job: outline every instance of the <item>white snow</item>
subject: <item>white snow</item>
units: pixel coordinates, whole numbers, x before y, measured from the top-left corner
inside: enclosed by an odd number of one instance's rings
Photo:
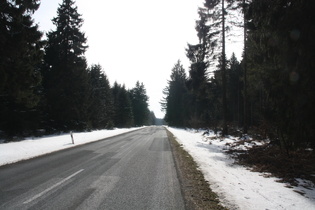
[[[61,150],[80,145],[88,143],[117,135],[134,130],[141,128],[137,128],[123,129],[105,130],[101,130],[89,132],[73,133],[73,136],[75,144],[72,144],[70,133],[61,135],[49,136],[40,138],[26,139],[22,141],[17,142],[5,143],[0,144],[0,166],[28,159],[56,151]]]
[[[202,135],[204,131],[188,130],[167,127],[174,135],[179,143],[182,144],[184,149],[189,152],[197,163],[206,180],[210,183],[211,189],[218,194],[221,204],[230,209],[253,210],[263,210],[267,209],[278,210],[287,209],[285,210],[315,209],[315,186],[305,180],[296,179],[300,183],[299,187],[287,188],[286,184],[277,182],[277,178],[266,178],[265,174],[250,171],[244,167],[235,163],[233,159],[224,152],[227,148],[235,142],[235,138],[231,137],[223,139],[218,138],[214,133],[210,133],[207,139]],[[251,142],[237,148],[240,149],[246,149],[254,144],[260,144],[260,142]],[[209,137],[213,138],[209,142]]]
[[[233,159],[223,152],[231,146],[235,146],[235,138],[231,137],[223,139],[217,138],[213,132],[207,137],[214,137],[211,141],[202,135],[204,131],[186,130],[167,127],[175,136],[180,144],[182,144],[185,150],[189,152],[197,163],[205,178],[210,184],[212,190],[217,193],[222,204],[230,209],[255,210],[266,209],[279,210],[286,209],[290,210],[301,209],[306,210],[311,209],[315,209],[315,186],[306,180],[298,179],[299,187],[287,188],[286,184],[277,182],[277,178],[266,178],[265,174],[253,172],[240,165],[235,164]],[[132,128],[130,129],[100,130],[91,132],[77,133],[73,133],[75,144],[73,145],[71,139],[70,134],[66,134],[55,136],[49,136],[40,138],[28,139],[19,142],[5,143],[0,144],[0,166],[3,165],[20,161],[56,151],[99,140],[105,138],[117,135],[130,131],[135,130],[140,128]],[[261,144],[261,142],[247,142],[243,145],[239,145],[237,149],[246,149],[254,144]]]

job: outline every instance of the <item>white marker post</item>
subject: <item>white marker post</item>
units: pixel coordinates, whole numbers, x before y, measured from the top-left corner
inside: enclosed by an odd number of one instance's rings
[[[74,144],[73,132],[71,131],[70,130],[70,135],[72,140],[72,144]]]

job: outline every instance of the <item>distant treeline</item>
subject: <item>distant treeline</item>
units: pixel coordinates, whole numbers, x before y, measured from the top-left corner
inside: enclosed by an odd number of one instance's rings
[[[155,118],[154,113],[148,110],[148,97],[143,83],[137,82],[134,88],[128,90],[122,85],[115,83],[111,88],[107,77],[100,65],[87,66],[87,62],[84,55],[87,48],[87,40],[85,34],[80,31],[83,21],[73,0],[64,0],[59,6],[56,17],[52,21],[56,29],[48,32],[46,41],[42,39],[43,33],[38,30],[38,25],[34,24],[32,16],[39,7],[39,1],[29,0],[22,1],[6,0],[0,2],[0,138],[11,139],[16,136],[40,135],[40,134],[74,130],[78,131],[105,128],[138,126],[155,124]]]
[[[180,62],[176,63],[172,71],[168,85],[164,91],[165,97],[162,104],[166,112],[165,120],[172,126],[213,128],[221,130],[224,136],[238,129],[245,133],[254,131],[260,133],[262,137],[269,138],[283,148],[289,149],[303,147],[310,147],[315,148],[315,111],[315,93],[315,20],[313,12],[315,8],[315,1],[279,0],[205,0],[204,6],[198,9],[199,18],[196,22],[196,28],[199,44],[189,44],[186,50],[187,56],[191,62],[188,77]],[[233,36],[233,27],[242,26],[245,43],[242,60],[238,61],[234,55],[228,60],[225,56],[225,33],[231,32],[229,36]]]

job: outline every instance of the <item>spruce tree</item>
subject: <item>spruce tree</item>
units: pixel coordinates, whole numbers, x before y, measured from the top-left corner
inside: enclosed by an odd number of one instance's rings
[[[187,77],[184,68],[179,60],[174,66],[171,73],[170,79],[166,88],[164,92],[165,96],[164,109],[166,113],[165,116],[165,121],[171,126],[177,126],[181,127],[187,125],[187,113],[188,107],[186,102],[186,98],[188,94],[188,90],[186,86]]]
[[[149,118],[148,99],[149,99],[146,93],[146,88],[145,90],[144,84],[138,81],[137,80],[136,85],[133,89],[130,90],[130,95],[133,109],[134,121],[135,125],[137,126],[141,126],[146,124]]]
[[[89,69],[89,83],[90,91],[88,111],[89,125],[92,129],[112,128],[113,124],[112,120],[113,110],[113,105],[111,89],[106,75],[102,71],[102,67],[99,65],[92,65]]]
[[[250,3],[251,4],[252,0],[227,0],[228,3],[229,1],[229,7],[233,10],[241,10],[243,14],[243,26],[242,24],[243,30],[243,39],[244,43],[243,56],[242,64],[243,70],[243,134],[246,134],[248,131],[248,105],[247,100],[248,102],[247,89],[248,84],[247,79],[247,70],[248,66],[247,57],[247,39],[248,29],[249,27],[252,23],[250,19],[248,17],[250,13],[249,8]],[[239,22],[235,21],[232,22],[236,25],[239,25]]]
[[[207,69],[209,64],[207,59],[206,59],[209,54],[210,48],[209,50],[210,42],[209,44],[210,39],[209,34],[210,28],[207,24],[207,10],[200,7],[198,11],[200,19],[196,21],[196,29],[199,42],[197,45],[188,44],[188,48],[186,50],[186,54],[191,63],[190,69],[191,89],[195,95],[199,96],[201,90],[204,86],[207,81]]]
[[[157,121],[156,123],[157,119],[153,111],[150,111],[149,117],[147,122],[146,125],[157,125]]]
[[[226,58],[226,40],[225,42],[226,34],[225,36],[226,30],[226,15],[225,0],[206,0],[205,5],[211,12],[209,17],[213,20],[214,24],[212,25],[217,26],[221,25],[221,29],[218,29],[218,32],[220,32],[222,37],[221,44],[221,53],[220,57],[222,64],[221,63],[222,89],[222,108],[223,122],[222,135],[224,136],[228,134],[227,117],[228,113],[227,102],[226,90],[227,86],[226,77],[226,63],[227,65]],[[220,5],[221,2],[221,7]]]
[[[196,127],[200,126],[204,127],[209,126],[210,120],[213,117],[209,116],[211,111],[209,106],[211,102],[209,96],[209,83],[208,70],[211,63],[215,57],[214,50],[217,45],[217,40],[215,39],[218,33],[217,31],[213,30],[213,27],[209,21],[209,10],[206,8],[199,8],[198,12],[199,14],[199,20],[196,21],[196,27],[195,27],[199,41],[199,43],[195,45],[188,44],[188,48],[186,50],[186,54],[190,61],[191,62],[189,74],[189,78],[187,84],[188,88],[190,91],[190,95],[191,111],[190,109],[191,126]]]
[[[114,126],[119,128],[130,127],[134,125],[134,121],[132,109],[132,105],[131,100],[129,94],[124,85],[122,86],[115,82],[112,88],[112,92],[114,108],[114,114],[113,116]]]
[[[41,40],[42,34],[38,29],[32,18],[32,14],[39,8],[39,1],[30,0],[20,1],[13,0],[9,1],[2,0],[0,4],[0,130],[4,131],[9,135],[27,134],[28,130],[37,128],[37,121],[34,117],[37,111],[36,107],[40,99],[39,95],[37,91],[41,81],[41,76],[39,68],[43,53],[42,48],[43,45]]]
[[[242,83],[241,79],[242,75],[242,70],[241,65],[237,59],[234,53],[233,53],[229,61],[228,60],[227,77],[227,102],[229,105],[228,120],[236,123],[235,125],[241,126],[242,119],[241,118],[243,112],[242,110],[243,106],[242,99]]]
[[[53,18],[53,22],[56,27],[55,31],[50,31],[47,35],[48,39],[47,44],[45,49],[46,53],[44,58],[45,62],[45,66],[43,71],[44,79],[44,85],[47,103],[46,105],[49,118],[50,125],[54,128],[63,130],[82,129],[86,128],[87,114],[88,80],[86,58],[85,60],[84,54],[87,48],[86,43],[87,40],[84,33],[80,31],[83,21],[80,14],[78,14],[77,9],[73,0],[63,0],[57,11],[57,17]]]
[[[249,18],[253,26],[249,32],[247,41],[248,47],[248,77],[250,86],[249,93],[259,95],[261,99],[263,119],[266,123],[269,132],[274,130],[274,134],[280,141],[282,146],[288,149],[304,146],[310,146],[315,147],[314,134],[314,94],[315,86],[314,80],[315,76],[314,69],[314,54],[315,43],[313,38],[315,33],[314,20],[312,13],[315,7],[315,1],[297,1],[293,0],[283,1],[279,0],[269,1],[265,1],[253,0],[250,6],[250,13]]]

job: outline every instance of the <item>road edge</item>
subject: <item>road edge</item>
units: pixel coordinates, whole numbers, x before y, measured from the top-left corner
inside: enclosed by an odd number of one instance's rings
[[[109,140],[112,138],[114,138],[123,135],[138,131],[145,128],[146,127],[140,127],[139,129],[135,129],[130,131],[125,131],[127,132],[117,134],[112,136],[109,136],[104,138],[98,139],[94,141],[88,142],[82,144],[78,144],[71,147],[66,147],[61,149],[55,150],[50,151],[42,154],[32,156],[32,157],[21,159],[15,160],[17,161],[10,162],[3,164],[0,163],[0,168],[3,167],[15,164],[21,163],[38,158],[40,158],[44,156],[51,155],[55,153],[61,152],[84,146],[90,144],[96,143],[100,141]]]
[[[183,149],[183,148],[177,141],[175,136],[165,127],[169,141],[176,169],[180,184],[181,190],[184,200],[186,209],[215,209],[226,210],[227,208],[223,207],[220,203],[217,194],[212,191],[210,187],[208,182],[204,178],[202,171],[198,170],[198,166],[189,153]]]

